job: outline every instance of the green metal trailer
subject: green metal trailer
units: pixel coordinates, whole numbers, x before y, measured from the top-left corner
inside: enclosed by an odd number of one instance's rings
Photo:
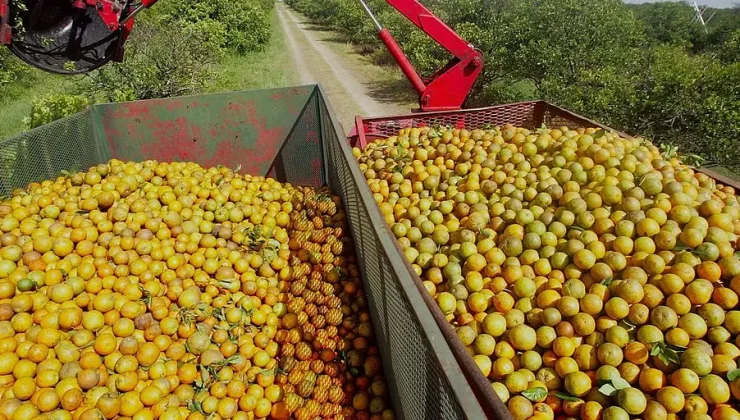
[[[279,89],[251,91],[111,104],[95,105],[85,111],[0,142],[0,195],[6,195],[33,182],[54,178],[116,158],[122,160],[192,161],[205,166],[223,165],[240,172],[274,177],[280,181],[312,186],[327,185],[342,198],[349,217],[393,405],[399,419],[480,419],[492,417],[484,409],[408,270],[402,255],[395,248],[344,135],[319,85]]]

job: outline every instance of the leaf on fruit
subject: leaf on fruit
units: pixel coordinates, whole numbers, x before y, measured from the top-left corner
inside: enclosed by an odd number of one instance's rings
[[[670,346],[663,342],[656,342],[652,344],[652,348],[650,354],[652,356],[657,356],[663,363],[667,365],[674,364],[680,364],[680,359],[679,352],[685,350],[679,347],[675,347]]]
[[[614,279],[613,275],[604,279],[600,282],[602,285],[609,286],[612,282]]]
[[[597,131],[592,135],[593,140],[594,139],[598,139],[602,137],[606,134],[606,130],[602,129],[601,129]]]
[[[599,392],[607,396],[611,396],[615,395],[619,391],[612,385],[607,383],[603,385],[599,388]]]
[[[637,326],[626,319],[624,319],[620,321],[625,325],[625,329],[629,332],[635,330]]]
[[[666,347],[669,349],[671,349],[677,352],[682,352],[688,349],[687,348],[687,347],[675,345],[668,343],[666,343]]]
[[[531,401],[538,401],[546,398],[547,394],[547,390],[542,387],[535,387],[528,390],[522,392],[522,395]]]
[[[740,369],[736,369],[729,371],[727,374],[727,378],[729,381],[733,381],[736,379],[740,378]]]
[[[568,393],[557,391],[554,395],[559,398],[565,401],[581,401],[581,399]]]
[[[618,390],[629,388],[631,387],[629,383],[624,379],[620,377],[614,377],[612,378],[611,383],[614,388]]]

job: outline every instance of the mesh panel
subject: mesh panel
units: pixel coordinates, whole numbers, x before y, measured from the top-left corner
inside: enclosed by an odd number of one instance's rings
[[[319,93],[315,92],[308,101],[284,143],[267,176],[282,181],[286,181],[298,185],[307,185],[317,187],[327,184],[324,173],[325,162],[322,153],[322,146],[323,138],[319,116]]]
[[[599,127],[614,130],[580,116],[567,111],[543,101],[537,101],[504,105],[478,109],[446,112],[437,112],[414,115],[375,118],[364,120],[361,129],[369,141],[378,137],[386,137],[396,135],[400,129],[404,128],[440,125],[471,129],[489,126],[500,126],[506,124],[532,129],[539,128],[543,123],[550,127],[568,126],[570,128],[578,128]]]
[[[372,202],[365,202],[360,193],[359,185],[365,180],[353,174],[350,166],[354,163],[342,144],[346,141],[331,130],[323,130],[324,141],[328,157],[328,182],[333,191],[340,194],[349,216],[354,240],[366,287],[371,314],[381,352],[394,406],[400,418],[411,419],[446,419],[485,418],[449,348],[444,341],[432,344],[425,331],[437,327],[427,307],[415,288],[417,307],[412,306],[408,289],[404,289],[398,274],[402,269],[410,279],[406,266],[395,267],[391,264],[389,256],[397,253],[387,233],[379,235],[368,207],[376,205]],[[319,101],[323,126],[330,126],[331,121],[324,103]],[[383,222],[375,215],[378,226],[384,226]],[[451,378],[458,380],[453,388]],[[446,360],[444,367],[440,360]]]
[[[389,136],[396,135],[399,129],[403,128],[442,125],[460,128],[465,127],[482,127],[486,125],[500,125],[508,123],[524,127],[531,127],[535,125],[535,112],[538,102],[525,103],[467,111],[431,113],[401,117],[378,118],[364,121],[364,129],[366,134],[371,135]]]
[[[107,159],[107,154],[95,139],[88,110],[83,112],[37,128],[13,138],[0,141],[0,194],[6,195],[16,188],[25,188],[29,183],[57,177],[64,171],[82,171]]]

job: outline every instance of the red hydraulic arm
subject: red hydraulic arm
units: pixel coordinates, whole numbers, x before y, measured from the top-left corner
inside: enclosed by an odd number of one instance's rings
[[[431,12],[416,0],[385,0],[430,37],[454,56],[449,63],[426,80],[422,79],[407,58],[396,41],[387,29],[382,27],[376,19],[364,0],[360,1],[378,29],[380,38],[400,67],[402,71],[419,95],[419,103],[422,111],[435,111],[460,109],[471,90],[483,67],[483,55]]]
[[[9,0],[0,0],[0,45],[9,45],[11,40],[11,28],[9,24],[10,17],[9,4]]]

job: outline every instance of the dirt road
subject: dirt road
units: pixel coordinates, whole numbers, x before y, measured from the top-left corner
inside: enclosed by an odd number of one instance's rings
[[[297,82],[301,84],[321,84],[328,96],[334,110],[347,133],[351,128],[356,115],[377,116],[408,113],[410,109],[415,107],[412,89],[404,82],[403,77],[398,71],[373,65],[368,59],[354,52],[352,46],[338,40],[337,34],[317,28],[300,15],[281,2],[276,2],[276,8],[279,24],[278,30],[283,30],[286,45],[294,66]]]

